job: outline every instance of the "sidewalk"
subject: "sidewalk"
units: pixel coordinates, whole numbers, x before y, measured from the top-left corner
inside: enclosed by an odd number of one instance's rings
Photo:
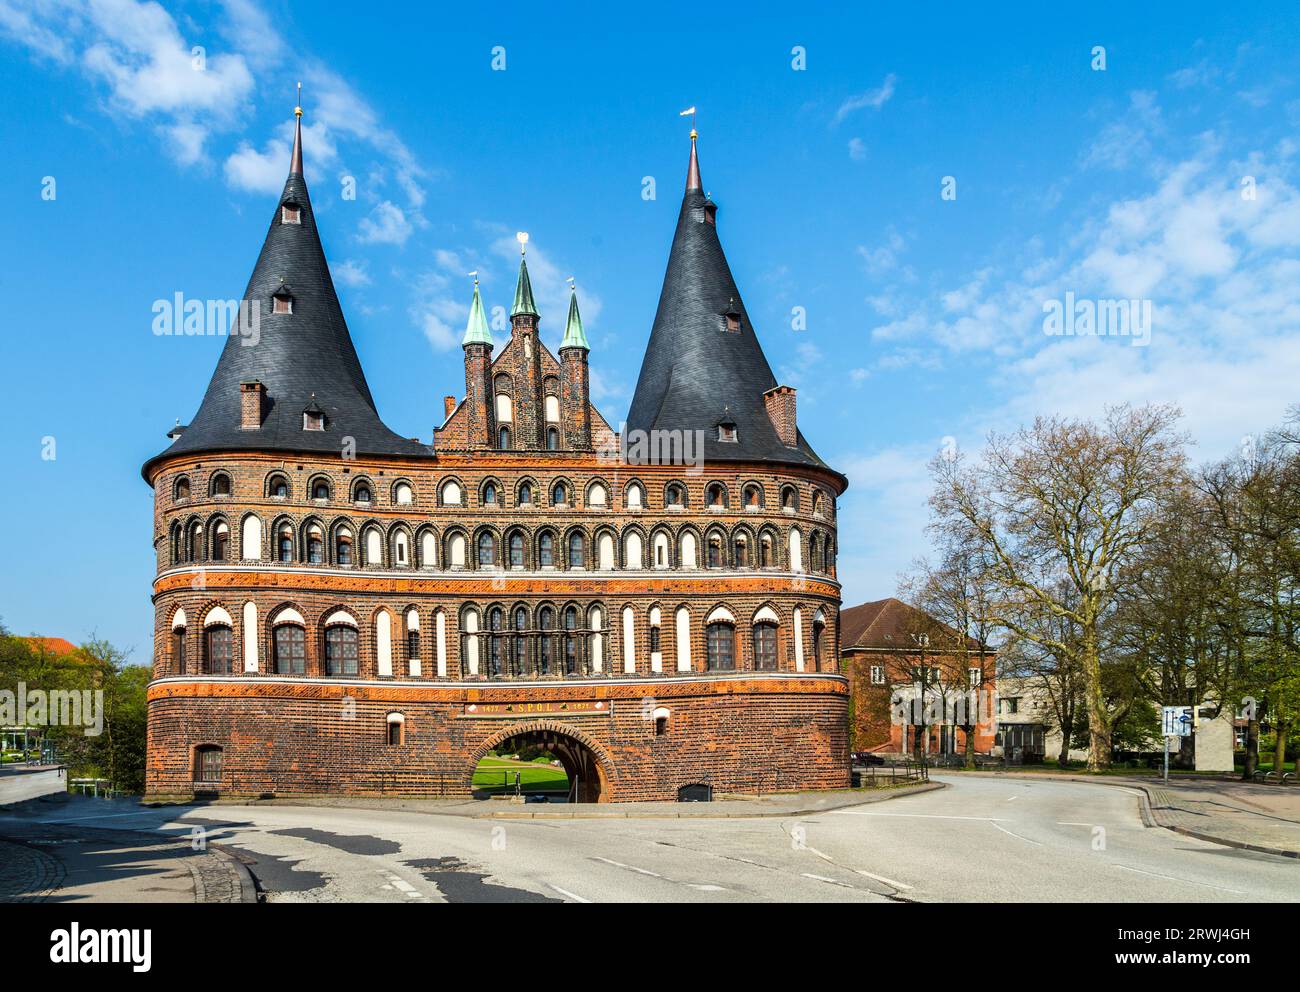
[[[255,883],[246,868],[229,854],[213,846],[193,851],[189,835],[102,829],[8,818],[0,823],[0,902],[221,903],[256,902]],[[69,808],[104,801],[70,797]],[[47,804],[57,800],[35,800]]]
[[[397,810],[484,819],[623,819],[760,818],[810,815],[944,788],[943,783],[932,782],[918,785],[889,788],[782,794],[758,797],[728,797],[709,802],[630,802],[583,804],[552,803],[515,803],[501,799],[478,800],[392,799],[355,797],[252,800],[211,805],[275,805]]]
[[[1222,778],[1171,776],[1168,785],[1155,776],[1100,776],[1081,774],[1001,771],[991,772],[964,772],[960,775],[1009,776],[1025,779],[1061,780],[1137,788],[1145,796],[1143,815],[1149,826],[1163,827],[1185,835],[1237,848],[1300,859],[1300,787],[1263,785]]]

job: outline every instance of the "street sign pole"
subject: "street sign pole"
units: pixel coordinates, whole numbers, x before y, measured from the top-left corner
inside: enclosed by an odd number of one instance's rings
[[[1169,742],[1170,738],[1164,735],[1164,759],[1163,780],[1165,785],[1168,786],[1169,768]]]

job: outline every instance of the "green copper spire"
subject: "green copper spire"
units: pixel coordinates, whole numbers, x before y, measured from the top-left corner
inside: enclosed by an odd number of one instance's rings
[[[583,328],[576,297],[576,285],[572,289],[570,303],[564,336],[559,349],[572,348],[580,348],[590,352],[589,344]]]
[[[538,313],[535,305],[526,263],[521,252],[521,261],[517,286],[510,317],[514,317],[522,314],[538,317]]]
[[[476,275],[472,302],[465,334],[462,342],[462,346],[473,344],[487,344],[490,348],[493,344],[480,295],[477,276]]]

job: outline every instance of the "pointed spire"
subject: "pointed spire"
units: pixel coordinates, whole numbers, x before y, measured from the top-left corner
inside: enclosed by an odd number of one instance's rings
[[[297,86],[297,101],[294,112],[295,118],[295,132],[291,159],[290,174],[303,175],[303,168],[301,122],[303,112],[301,104],[301,82]]]
[[[527,315],[538,316],[524,256],[528,239],[528,232],[518,232],[517,237],[521,246],[521,262],[516,290],[510,316]]]
[[[693,126],[690,133],[691,145],[686,191],[697,190],[702,190],[702,182],[698,160],[696,143],[699,134]]]
[[[564,335],[560,347],[560,351],[568,348],[579,348],[590,352],[590,348],[581,320],[576,295],[576,285],[571,279],[571,297]]]
[[[462,347],[474,344],[485,344],[491,348],[493,344],[479,291],[477,273],[474,272],[474,288],[470,311],[465,334],[462,343]]]

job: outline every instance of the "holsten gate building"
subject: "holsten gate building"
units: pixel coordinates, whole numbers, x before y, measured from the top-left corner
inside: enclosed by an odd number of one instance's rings
[[[467,796],[477,762],[490,750],[535,743],[555,753],[582,801],[672,799],[700,784],[730,793],[841,787],[848,785],[847,683],[837,672],[839,586],[835,579],[836,501],[846,480],[821,461],[798,431],[794,390],[776,383],[718,241],[715,204],[703,193],[693,131],[688,178],[650,339],[622,438],[589,402],[589,347],[574,295],[557,356],[544,346],[526,264],[522,257],[506,340],[493,340],[475,284],[463,343],[465,396],[448,398],[431,444],[399,436],[380,421],[336,296],[304,180],[300,112],[290,171],[243,300],[257,318],[257,334],[229,337],[195,418],[142,471],[155,493],[155,676],[149,690],[147,792],[152,799],[342,793]]]

